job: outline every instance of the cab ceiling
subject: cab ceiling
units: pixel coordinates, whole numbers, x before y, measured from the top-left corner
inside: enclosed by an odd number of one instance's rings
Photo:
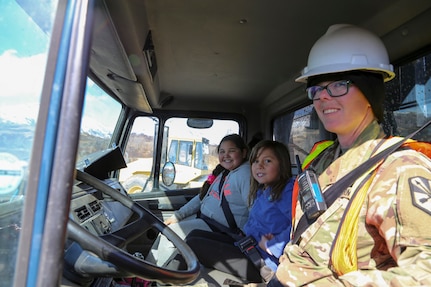
[[[422,28],[424,24],[431,28],[430,0],[369,1],[365,0],[348,3],[344,0],[304,1],[267,0],[263,1],[237,0],[145,0],[107,0],[103,6],[124,50],[124,56],[110,58],[112,68],[124,66],[126,73],[118,72],[117,79],[129,78],[134,84],[133,93],[143,93],[149,108],[182,108],[211,109],[218,103],[237,107],[239,103],[269,105],[278,99],[301,87],[293,82],[306,64],[309,49],[332,23],[353,23],[367,28],[380,35],[388,47],[392,62],[406,54],[431,43],[431,33]],[[150,30],[158,69],[153,78],[143,51]],[[105,66],[100,58],[91,68],[100,75],[111,69]],[[145,100],[127,99],[128,104],[145,111]],[[103,79],[112,88],[116,75]],[[105,44],[99,44],[99,53],[106,52]],[[122,99],[135,96],[126,94],[117,96]],[[299,101],[292,96],[291,103]]]

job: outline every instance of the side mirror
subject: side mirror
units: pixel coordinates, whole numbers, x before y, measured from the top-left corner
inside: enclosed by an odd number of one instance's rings
[[[169,161],[165,163],[162,169],[162,181],[166,186],[170,186],[174,183],[176,172],[174,164],[171,162]]]

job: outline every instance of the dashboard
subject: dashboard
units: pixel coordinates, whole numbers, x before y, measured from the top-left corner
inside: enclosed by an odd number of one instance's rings
[[[92,234],[99,236],[113,232],[124,226],[131,217],[133,212],[128,208],[124,206],[120,203],[111,199],[111,198],[91,186],[81,182],[77,182],[74,186],[73,191],[70,210],[70,215],[71,219],[78,223]],[[126,196],[128,196],[123,188],[116,180],[106,179],[102,181],[116,190]]]
[[[104,193],[89,185],[80,181],[75,181],[73,188],[70,209],[69,218],[94,235],[101,237],[112,233],[120,229],[126,225],[132,217],[133,211]],[[89,252],[81,248],[79,244],[71,240],[67,240],[64,251],[64,263],[63,282],[62,286],[88,286],[93,280],[92,276],[86,276],[81,273],[89,266],[100,264],[102,261]],[[124,195],[128,196],[119,182],[113,179],[104,179],[103,182]],[[109,269],[114,268],[107,262],[101,264]],[[78,282],[79,284],[75,285],[70,282]],[[70,280],[68,284],[65,284],[66,280]]]

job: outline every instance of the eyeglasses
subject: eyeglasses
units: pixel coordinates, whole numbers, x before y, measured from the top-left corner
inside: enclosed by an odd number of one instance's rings
[[[332,82],[325,86],[312,86],[307,88],[306,91],[309,99],[314,101],[316,100],[320,100],[320,95],[325,88],[327,92],[331,97],[340,97],[346,95],[349,91],[349,86],[353,83],[349,80],[342,80],[338,81]]]

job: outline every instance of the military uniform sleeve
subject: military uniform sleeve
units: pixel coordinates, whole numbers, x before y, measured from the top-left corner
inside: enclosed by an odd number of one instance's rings
[[[303,249],[297,245],[289,244],[285,248],[284,253],[280,258],[280,263],[277,269],[276,274],[277,279],[282,285],[291,287],[295,286],[309,286],[318,287],[333,286],[331,287],[340,286],[351,286],[348,282],[344,283],[336,278],[328,266],[323,264],[317,264],[312,258],[308,257]]]
[[[370,251],[372,260],[362,262],[363,266],[358,266],[359,270],[340,276],[340,280],[344,280],[354,285],[361,286],[366,282],[374,282],[375,286],[431,286],[431,165],[429,159],[413,150],[394,153],[380,169],[369,197],[366,218],[367,227],[370,234],[374,234],[374,247]],[[358,249],[358,261],[361,261],[360,253]]]

